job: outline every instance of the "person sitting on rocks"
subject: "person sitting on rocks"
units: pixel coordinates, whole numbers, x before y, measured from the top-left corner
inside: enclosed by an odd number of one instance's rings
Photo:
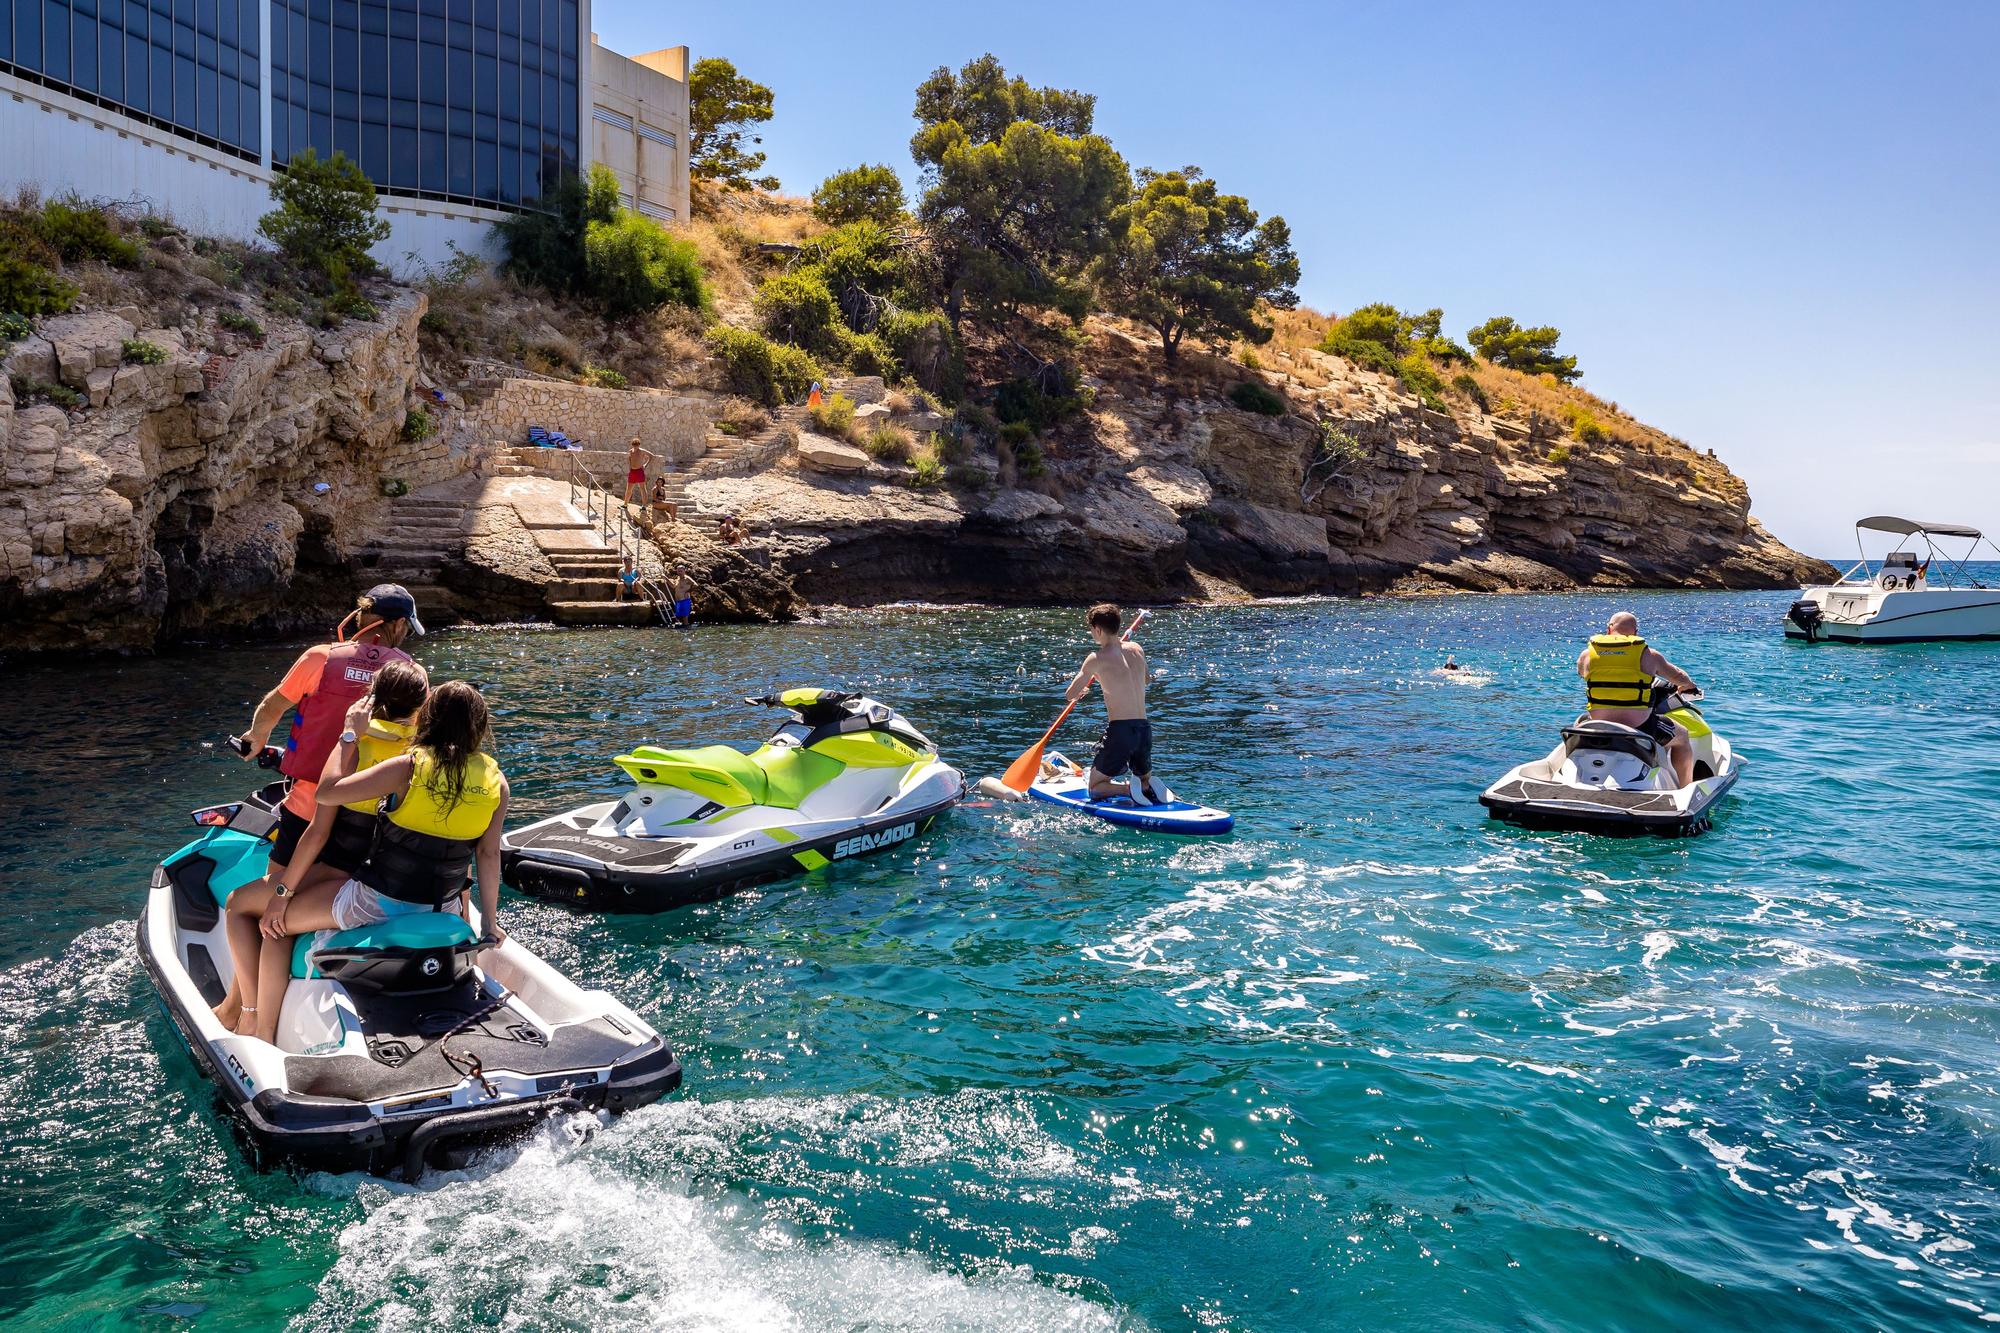
[[[664,517],[667,522],[678,522],[678,506],[667,498],[666,483],[664,478],[658,478],[653,483],[651,504],[657,518]]]
[[[725,545],[740,545],[747,536],[747,531],[740,517],[734,514],[724,516],[719,527],[718,536]]]

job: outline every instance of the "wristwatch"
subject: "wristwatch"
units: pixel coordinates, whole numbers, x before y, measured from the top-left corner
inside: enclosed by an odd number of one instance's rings
[[[344,744],[354,744],[358,742],[358,734],[350,728],[343,731],[339,738],[340,742]]]
[[[274,897],[278,899],[288,899],[291,895],[291,890],[283,881],[279,881],[274,890]]]

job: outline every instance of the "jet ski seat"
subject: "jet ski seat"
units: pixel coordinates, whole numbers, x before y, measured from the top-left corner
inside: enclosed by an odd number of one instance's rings
[[[1572,755],[1580,747],[1614,750],[1631,755],[1648,764],[1657,765],[1666,763],[1666,756],[1658,742],[1644,731],[1606,720],[1586,718],[1562,729],[1565,752]]]
[[[318,931],[297,937],[292,955],[292,977],[302,979],[319,976],[312,964],[311,955],[322,950],[438,949],[473,941],[476,937],[469,921],[454,912],[427,912],[399,916],[358,928],[334,932],[322,942]]]
[[[724,744],[674,751],[642,746],[613,761],[640,785],[676,787],[728,808],[755,804],[790,809],[842,771],[846,765],[841,759],[791,746],[766,746],[748,755]]]

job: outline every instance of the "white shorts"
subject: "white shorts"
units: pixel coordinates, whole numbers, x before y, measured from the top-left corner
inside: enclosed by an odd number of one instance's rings
[[[356,879],[349,878],[338,891],[329,909],[337,930],[350,930],[407,914],[430,912],[436,909],[426,904],[410,903],[383,895]]]

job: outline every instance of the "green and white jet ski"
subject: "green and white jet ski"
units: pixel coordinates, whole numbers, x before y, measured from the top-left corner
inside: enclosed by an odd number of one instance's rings
[[[681,751],[643,746],[612,761],[636,784],[618,800],[589,804],[509,832],[503,837],[503,879],[523,893],[586,910],[636,913],[661,911],[724,896],[748,887],[901,845],[921,835],[965,793],[964,774],[941,761],[934,744],[894,709],[861,695],[816,688],[796,688],[745,701],[789,710],[790,718],[752,754],[722,744]]]

